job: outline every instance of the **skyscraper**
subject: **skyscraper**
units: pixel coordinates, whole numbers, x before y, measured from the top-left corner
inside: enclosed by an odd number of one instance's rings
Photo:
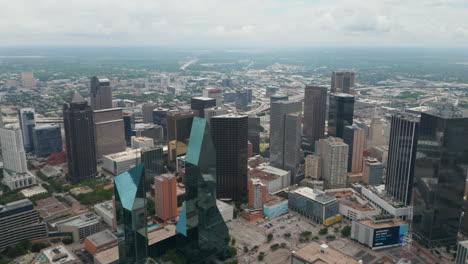
[[[285,153],[286,145],[286,140],[293,140],[295,143],[295,139],[287,138],[285,133],[286,129],[285,122],[285,116],[289,114],[298,112],[302,111],[302,103],[298,101],[277,100],[273,100],[273,97],[271,97],[270,118],[270,163],[274,166],[279,168],[284,169],[285,161],[285,155],[294,154],[296,153]],[[297,125],[290,122],[287,124],[293,124],[294,130]]]
[[[301,130],[302,112],[296,112],[294,113],[290,113],[284,116],[284,134],[283,165],[282,169],[286,170],[291,171],[291,184],[298,184],[301,179],[298,178],[298,173],[299,165],[303,158],[300,151],[301,143]]]
[[[22,72],[21,75],[21,83],[23,88],[30,89],[36,87],[37,83],[37,82],[34,76],[33,72]]]
[[[153,123],[159,125],[163,128],[163,135],[165,141],[167,138],[167,114],[169,110],[164,108],[157,108],[153,110]]]
[[[318,180],[321,176],[321,161],[319,156],[317,155],[307,155],[305,159],[305,177],[307,178],[311,178],[315,180]]]
[[[193,121],[185,164],[186,174],[186,197],[180,217],[176,229],[179,234],[176,238],[176,244],[178,249],[193,263],[198,263],[212,256],[218,255],[225,256],[228,248],[229,236],[229,231],[216,204],[216,152],[211,137],[208,125],[206,120],[196,117]]]
[[[363,171],[363,158],[365,139],[365,133],[363,129],[360,129],[356,124],[351,126],[346,126],[344,129],[343,138],[344,142],[349,146],[348,161],[348,172],[358,173]]]
[[[118,240],[119,256],[119,263],[131,264],[136,263],[143,263],[148,255],[147,220],[145,174],[143,165],[139,165],[119,175],[114,178],[115,184],[115,208],[117,223],[116,235]]]
[[[223,94],[222,89],[212,88],[205,88],[203,91],[203,96],[206,97],[215,98],[216,100],[216,106],[219,107],[223,106]]]
[[[347,170],[348,158],[349,146],[343,142],[341,138],[328,137],[328,138],[319,140],[319,155],[322,161],[321,171],[321,175],[324,181],[324,189],[347,188]]]
[[[74,184],[76,184],[86,180],[95,178],[97,174],[96,151],[96,142],[95,137],[93,111],[84,98],[76,91],[73,96],[63,106],[63,111],[65,136],[68,164],[68,180]]]
[[[260,152],[260,131],[261,127],[260,122],[260,117],[253,116],[249,116],[248,119],[248,139],[252,144],[253,150],[253,154],[259,154]]]
[[[142,109],[143,123],[153,123],[153,112],[157,107],[157,105],[153,102],[148,102],[142,105]]]
[[[267,191],[267,187],[261,180],[254,178],[253,178],[249,180],[249,206],[253,208],[254,209],[263,209],[263,205],[266,203],[268,190]]]
[[[387,193],[391,195],[395,201],[402,203],[405,205],[410,205],[413,185],[414,171],[414,164],[416,157],[418,140],[419,126],[419,117],[411,114],[398,114],[392,116],[391,123],[390,142],[388,152],[385,187]]]
[[[121,108],[110,108],[106,109],[97,110],[93,111],[93,116],[96,146],[96,155],[98,159],[101,159],[103,155],[125,151],[126,146],[125,135],[125,129],[123,117],[122,110]]]
[[[55,152],[62,152],[63,150],[61,131],[60,126],[51,124],[52,125],[44,125],[34,128],[33,132],[34,152],[37,157],[46,157]]]
[[[192,97],[191,100],[191,109],[194,110],[198,111],[199,115],[199,117],[203,118],[205,117],[204,112],[204,111],[206,108],[215,107],[216,105],[216,100],[215,98],[205,97]]]
[[[225,199],[242,200],[247,198],[247,159],[248,123],[248,117],[244,115],[227,114],[227,115],[216,116],[211,118],[211,132],[216,153],[217,197]]]
[[[456,244],[462,209],[465,184],[467,176],[466,166],[468,162],[468,118],[456,117],[442,113],[422,113],[421,115],[414,174],[413,201],[413,237],[423,245],[430,248],[440,246]]]
[[[175,176],[168,174],[164,174],[159,176],[154,177],[155,204],[155,216],[164,221],[174,218],[178,216],[177,207],[177,180]]]
[[[211,122],[211,118],[215,116],[224,115],[228,113],[228,112],[225,108],[217,107],[211,107],[213,108],[208,108],[204,110],[204,114],[206,115],[204,117],[208,122],[209,125]]]
[[[369,185],[380,185],[382,184],[382,180],[384,168],[384,165],[376,159],[366,159],[364,163],[363,172],[362,179],[363,177],[363,182]]]
[[[193,110],[182,110],[180,111],[169,111],[167,114],[167,126],[168,136],[168,166],[169,166],[175,169],[176,167],[176,161],[178,156],[186,154],[193,120],[194,117],[198,116],[198,112]]]
[[[328,136],[343,138],[344,127],[353,124],[354,104],[355,98],[351,95],[343,93],[336,94],[331,94],[329,103],[328,128]]]
[[[34,145],[33,140],[33,129],[36,125],[35,116],[35,112],[33,108],[23,108],[18,110],[18,117],[20,126],[22,133],[23,140],[25,151],[29,152],[34,150],[33,149]]]
[[[372,147],[376,147],[386,145],[385,138],[383,132],[384,128],[384,124],[382,120],[374,115],[371,120],[369,128],[369,135],[367,147],[369,149]]]
[[[354,94],[355,77],[355,73],[353,72],[332,72],[331,83],[331,93],[341,93]]]
[[[308,143],[314,146],[315,142],[324,137],[325,129],[326,111],[327,91],[326,87],[312,86],[305,86],[304,107],[304,116],[303,135],[308,139]]]
[[[249,92],[246,90],[237,90],[236,93],[237,96],[236,101],[236,109],[243,110],[243,111],[247,110],[249,103]]]
[[[135,128],[135,119],[133,114],[125,112],[123,112],[124,130],[125,139],[127,146],[130,145],[131,142],[132,132]]]
[[[112,90],[110,86],[110,82],[108,78],[104,77],[97,77],[95,76],[90,78],[90,90],[91,106],[93,110],[98,110],[112,108]]]
[[[166,172],[164,155],[162,147],[158,146],[157,147],[141,148],[141,161],[143,165],[144,163],[145,169],[145,173],[147,182],[147,186],[150,186],[150,184],[154,183],[154,177],[162,174]]]

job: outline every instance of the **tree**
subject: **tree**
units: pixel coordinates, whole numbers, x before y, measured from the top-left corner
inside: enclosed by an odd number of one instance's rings
[[[237,249],[234,247],[230,247],[228,248],[229,254],[229,258],[233,257],[237,255]]]
[[[285,232],[284,237],[287,238],[291,237],[291,233],[286,233]]]
[[[257,258],[259,261],[263,261],[265,254],[264,252],[260,252]]]
[[[244,246],[243,249],[244,253],[248,253],[249,251],[248,247],[246,246]]]
[[[34,243],[31,247],[31,251],[34,252],[39,252],[43,249],[48,247],[48,245],[44,243]]]
[[[236,243],[236,239],[234,238],[232,238],[231,242],[231,246],[232,244],[234,246]]]
[[[277,243],[276,243],[272,245],[271,244],[270,249],[273,251],[277,250],[277,249],[281,246]]]
[[[319,233],[320,235],[324,235],[328,233],[328,229],[326,228],[324,228],[320,230]]]
[[[345,226],[341,231],[341,233],[343,237],[347,237],[350,236],[351,232],[351,227],[349,226]]]
[[[271,233],[270,232],[267,236],[267,241],[268,243],[272,241],[273,237],[273,234]]]

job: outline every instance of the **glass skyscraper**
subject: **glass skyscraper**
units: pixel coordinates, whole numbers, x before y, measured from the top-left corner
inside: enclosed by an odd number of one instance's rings
[[[45,157],[55,152],[63,152],[62,144],[61,131],[59,125],[45,125],[43,126],[33,128],[33,134],[34,152],[37,157]]]
[[[145,263],[148,255],[147,223],[145,175],[144,165],[141,164],[115,177],[114,180],[116,189],[115,194],[115,205],[117,224],[116,235],[118,239],[119,255],[119,263],[129,264],[138,263]]]
[[[468,154],[468,118],[449,116],[441,113],[435,114],[421,113],[420,126],[414,174],[413,201],[413,237],[423,245],[429,248],[453,244],[457,242],[457,235],[461,218],[464,191],[467,174]]]
[[[343,138],[344,128],[346,126],[353,125],[354,106],[355,98],[351,95],[343,93],[339,93],[337,94],[331,94],[329,103],[328,128],[328,136]]]
[[[193,121],[187,155],[185,164],[186,174],[186,198],[177,227],[177,249],[184,254],[186,258],[190,260],[190,263],[199,263],[211,257],[215,256],[224,257],[227,253],[229,238],[228,229],[216,205],[216,157],[215,150],[206,119],[195,117]]]

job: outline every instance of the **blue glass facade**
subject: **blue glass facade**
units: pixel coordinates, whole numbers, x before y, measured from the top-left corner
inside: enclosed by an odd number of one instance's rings
[[[62,152],[63,149],[60,126],[56,125],[52,125],[50,126],[45,126],[37,127],[33,128],[33,136],[34,152],[37,157],[46,157],[55,152]]]
[[[264,207],[264,215],[265,217],[270,219],[284,214],[288,213],[289,210],[288,205],[288,200],[285,200],[272,205],[269,205],[265,204]]]

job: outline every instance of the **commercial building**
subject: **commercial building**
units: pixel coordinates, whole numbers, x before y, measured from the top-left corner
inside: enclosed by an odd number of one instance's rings
[[[342,139],[333,137],[328,138],[319,140],[319,155],[321,159],[321,176],[324,181],[325,185],[325,189],[343,188],[347,187],[347,170],[349,147],[348,145],[344,143]]]
[[[26,199],[15,201],[4,205],[0,205],[0,230],[3,230],[0,233],[0,249],[4,249],[9,246],[13,246],[23,241],[33,240],[46,238],[48,234],[47,223],[40,223],[38,212],[34,208],[33,203]]]
[[[387,193],[393,196],[396,201],[399,201],[408,206],[411,202],[414,174],[414,164],[416,156],[419,128],[419,117],[408,114],[392,115],[390,138],[390,142],[388,152],[388,159],[387,163],[385,187]]]
[[[305,159],[305,178],[311,178],[315,180],[317,180],[321,178],[321,161],[319,156],[317,155],[307,155]]]
[[[153,110],[153,123],[162,127],[163,129],[163,134],[164,138],[162,139],[167,139],[167,114],[169,110],[164,108],[157,108]]]
[[[33,108],[22,108],[18,110],[18,119],[22,133],[24,148],[26,152],[29,152],[34,150],[33,135],[33,130],[36,125],[35,116],[35,112]]]
[[[156,141],[163,140],[164,138],[164,130],[162,126],[154,124],[147,124],[145,123],[143,124],[139,123],[141,124],[136,124],[133,133],[134,136],[139,137],[146,137],[151,138]]]
[[[409,226],[405,221],[397,219],[392,215],[377,215],[364,220],[356,221],[352,221],[351,238],[358,241],[360,243],[366,245],[374,250],[377,249],[385,248],[402,245],[408,232]]]
[[[58,244],[55,244],[50,247],[43,249],[32,263],[36,264],[79,264],[83,262],[71,251],[67,247],[61,243]]]
[[[155,205],[155,216],[164,221],[174,218],[178,216],[177,207],[177,178],[173,175],[168,174],[164,174],[159,176],[154,177]]]
[[[104,77],[97,77],[95,76],[90,78],[90,89],[91,107],[93,110],[97,110],[106,109],[112,108],[112,90],[110,86],[110,82],[108,78]]]
[[[263,209],[263,213],[265,218],[271,219],[278,216],[285,214],[289,212],[288,201],[288,200],[279,196],[273,195],[269,196],[268,195],[267,202],[264,204]]]
[[[90,254],[94,256],[98,253],[110,248],[115,247],[117,244],[117,238],[112,232],[107,229],[106,229],[102,231],[94,234],[87,237],[84,242],[85,246],[85,248]]]
[[[32,72],[22,72],[21,75],[21,85],[23,88],[30,89],[36,87],[37,83],[37,81],[34,76],[34,73]]]
[[[248,90],[237,90],[236,93],[236,109],[244,111],[248,110],[249,100],[249,94]]]
[[[247,198],[247,157],[248,125],[248,117],[245,115],[226,114],[226,115],[212,117],[211,122],[211,133],[216,153],[217,197],[221,199],[226,199],[241,200]]]
[[[369,128],[368,139],[367,148],[376,147],[386,145],[384,133],[384,122],[378,117],[374,116],[371,120]]]
[[[263,206],[266,202],[267,198],[267,185],[263,184],[261,180],[253,178],[249,180],[249,206],[254,209],[264,208],[263,207]]]
[[[336,71],[332,72],[331,85],[331,93],[341,93],[354,94],[355,78],[355,73],[353,72],[334,72]]]
[[[115,207],[117,226],[115,234],[118,240],[119,263],[138,263],[145,260],[148,255],[148,248],[146,198],[145,173],[143,165],[139,165],[115,177],[114,180],[116,188],[115,195]]]
[[[329,102],[328,123],[328,136],[343,138],[344,128],[346,126],[353,125],[354,109],[354,105],[355,97],[351,95],[343,93],[339,93],[335,94],[331,94]]]
[[[36,204],[35,208],[38,212],[41,218],[45,221],[49,221],[64,216],[73,214],[73,210],[65,204],[60,202],[54,197],[49,197],[47,198],[35,201],[35,205]]]
[[[458,243],[456,257],[455,263],[458,264],[466,264],[468,261],[468,240],[464,240],[466,241],[461,241]]]
[[[211,122],[211,118],[215,116],[224,115],[228,113],[228,112],[225,108],[217,107],[214,107],[210,108],[206,108],[204,111],[204,118],[207,120],[210,125]]]
[[[168,136],[168,166],[169,166],[175,169],[177,167],[176,164],[177,157],[187,154],[187,148],[189,141],[190,133],[194,116],[195,117],[198,116],[198,112],[191,110],[185,110],[181,111],[171,111],[167,113],[167,120],[168,128],[167,126]]]
[[[50,224],[52,228],[56,229],[60,232],[70,232],[73,234],[73,238],[74,242],[83,241],[87,237],[93,234],[100,232],[102,228],[102,217],[90,212],[55,222]]]
[[[291,184],[298,184],[301,179],[299,179],[298,171],[300,162],[303,160],[303,156],[300,151],[301,147],[301,131],[302,115],[300,111],[295,113],[291,113],[284,116],[284,134],[283,165],[282,169],[286,170],[291,171]]]
[[[219,107],[223,106],[223,94],[222,89],[212,88],[207,88],[203,89],[203,97],[205,97],[214,98],[216,101],[216,106]]]
[[[118,175],[137,165],[141,163],[141,149],[132,149],[130,150],[116,153],[103,156],[103,169],[115,175]]]
[[[205,97],[192,97],[191,100],[191,109],[194,110],[198,111],[199,117],[204,118],[205,116],[205,112],[203,111],[207,108],[215,107],[216,105],[216,100],[215,98]]]
[[[53,153],[59,152],[63,151],[62,139],[60,125],[42,125],[44,126],[34,127],[32,135],[33,138],[34,152],[37,157],[46,157]]]
[[[233,218],[234,210],[234,206],[231,205],[220,200],[216,200],[216,205],[225,223],[226,222],[231,221]]]
[[[327,95],[327,87],[311,86],[305,86],[304,105],[304,114],[303,135],[308,139],[308,143],[313,146],[315,142],[322,138],[324,138],[325,128]]]
[[[124,129],[124,133],[127,146],[128,145],[130,145],[131,141],[132,134],[135,128],[135,118],[133,114],[125,112],[123,112]]]
[[[295,164],[298,160],[300,151],[300,122],[298,122],[301,118],[300,113],[302,110],[302,103],[298,101],[276,100],[271,99],[270,116],[270,157],[271,165],[281,169],[289,169],[299,164]],[[295,183],[295,171],[292,171],[291,183]]]
[[[413,201],[413,238],[425,246],[430,248],[452,244],[456,243],[463,203],[463,199],[466,177],[466,166],[468,162],[468,118],[460,117],[449,112],[437,112],[433,113],[422,113],[421,115],[414,174]]]
[[[261,127],[260,122],[260,118],[255,116],[249,116],[248,119],[248,140],[251,142],[252,146],[252,153],[257,156],[260,152],[260,133]]]
[[[374,186],[370,185],[366,187],[361,186],[357,186],[361,194],[368,200],[377,208],[381,210],[383,214],[391,214],[396,218],[400,218],[404,220],[407,219],[411,212],[412,208],[408,206],[406,206],[400,202],[396,201],[386,193],[384,185]]]
[[[332,248],[325,244],[321,244],[314,242],[312,242],[300,249],[292,252],[291,259],[291,264],[314,264],[318,263],[323,264],[358,264],[359,262],[351,257],[344,254]]]
[[[249,178],[255,178],[259,179],[267,186],[267,190],[268,194],[272,194],[284,189],[290,186],[291,178],[291,172],[279,169],[265,164],[261,164],[254,169],[249,170]]]
[[[348,151],[349,149],[348,156],[348,172],[357,173],[362,172],[363,168],[363,157],[365,141],[365,132],[356,125],[346,126],[344,129],[343,138],[344,142],[349,146]]]
[[[116,220],[114,216],[114,202],[112,200],[104,202],[94,205],[94,210],[95,214],[101,217],[104,223],[108,225],[111,229],[115,229],[116,227]]]
[[[186,157],[185,167],[187,178],[185,200],[176,229],[179,234],[176,237],[176,246],[179,251],[183,253],[185,257],[193,262],[201,262],[208,258],[217,255],[224,255],[228,247],[229,238],[228,229],[220,212],[217,207],[216,194],[216,176],[215,172],[216,164],[216,153],[211,137],[208,125],[206,120],[198,117],[193,119],[188,150]],[[204,216],[210,215],[209,220]]]
[[[154,147],[154,141],[152,138],[146,137],[137,137],[133,136],[131,139],[131,148],[134,149],[150,149]]]
[[[383,174],[384,170],[384,165],[376,159],[370,158],[371,159],[366,159],[364,162],[363,175],[363,182],[369,185],[381,185],[382,183]]]
[[[153,112],[157,107],[157,105],[153,102],[148,102],[142,105],[142,111],[143,123],[153,123],[154,118],[153,116]]]
[[[119,264],[119,250],[118,246],[117,246],[107,249],[100,252],[95,255],[93,260],[95,264]]]
[[[288,193],[288,203],[289,209],[296,211],[308,218],[318,223],[328,226],[341,220],[343,218],[339,213],[339,204],[336,198],[333,194],[328,193],[318,190],[311,189],[307,187],[301,187]]]
[[[154,183],[154,177],[162,174],[166,172],[165,161],[163,149],[160,145],[159,147],[155,147],[148,149],[143,149],[141,152],[141,162],[145,168],[145,174],[146,186],[149,186]]]
[[[343,217],[353,221],[359,220],[366,219],[373,216],[381,214],[381,210],[375,207],[366,199],[361,195],[354,190],[350,188],[344,188],[342,189],[335,189],[325,191],[334,195],[335,195],[339,203],[339,212]]]
[[[68,164],[68,179],[71,183],[76,184],[86,180],[95,178],[97,174],[96,141],[94,127],[94,115],[86,100],[76,91],[66,104],[64,104],[63,109],[65,136]]]
[[[126,147],[125,134],[124,124],[122,110],[121,108],[111,108],[109,109],[95,110],[93,114],[94,114],[94,127],[96,143],[96,154],[98,159],[100,159],[105,155],[119,152],[124,151]]]

